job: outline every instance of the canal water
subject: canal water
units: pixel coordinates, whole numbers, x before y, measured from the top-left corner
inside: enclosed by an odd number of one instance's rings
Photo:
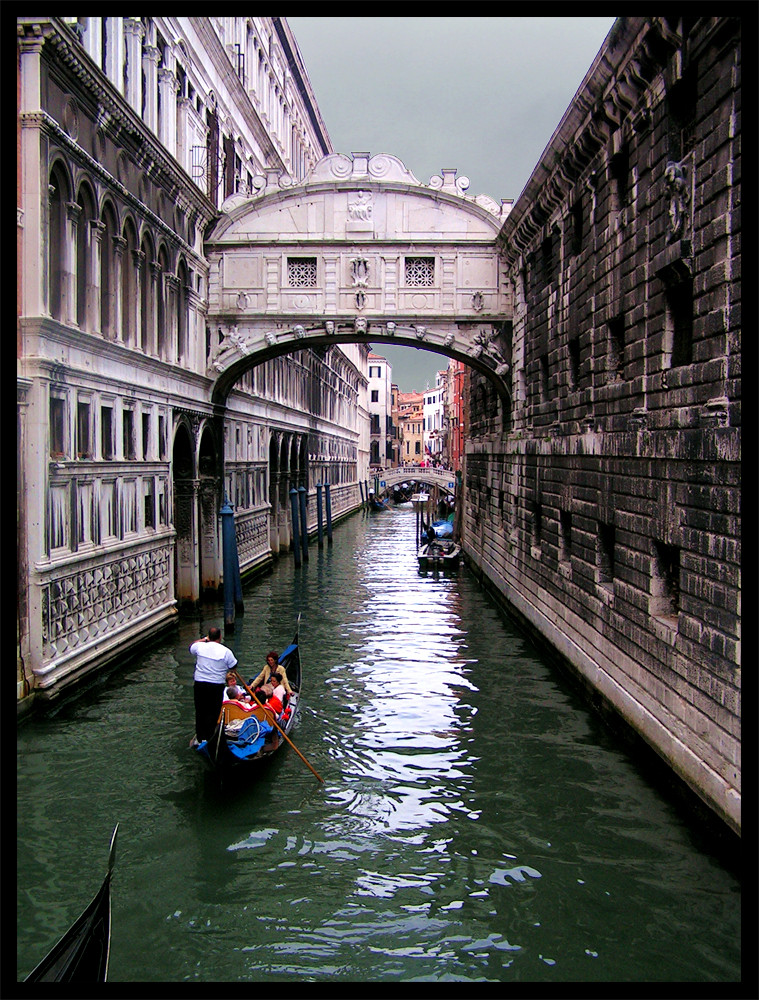
[[[111,830],[119,822],[109,980],[125,982],[560,982],[738,982],[740,975],[740,882],[700,829],[626,751],[531,644],[498,610],[465,567],[452,577],[419,573],[415,558],[415,515],[409,508],[359,514],[336,527],[332,547],[311,545],[308,562],[296,568],[291,555],[244,590],[245,610],[229,640],[247,676],[258,670],[267,649],[289,643],[300,611],[305,685],[302,711],[292,739],[324,780],[322,784],[287,746],[257,783],[218,791],[187,744],[193,731],[192,662],[187,645],[224,617],[220,605],[181,623],[178,633],[53,715],[25,721],[18,734],[18,978],[25,976],[92,897],[104,875]]]

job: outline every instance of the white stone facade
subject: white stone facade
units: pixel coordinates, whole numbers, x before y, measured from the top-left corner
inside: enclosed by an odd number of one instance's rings
[[[208,326],[209,265],[202,237],[224,200],[252,190],[268,169],[298,180],[332,150],[298,50],[284,18],[18,18],[18,188],[19,696],[34,690],[49,696],[173,622],[178,602],[195,601],[221,583],[218,509],[225,492],[235,506],[241,570],[256,569],[289,543],[288,487],[331,481],[333,517],[357,506],[359,469],[365,469],[368,451],[365,348],[352,345],[321,358],[308,349],[265,363],[230,389],[223,418],[210,400],[209,346],[215,339]],[[321,418],[307,421],[314,384],[319,386]]]

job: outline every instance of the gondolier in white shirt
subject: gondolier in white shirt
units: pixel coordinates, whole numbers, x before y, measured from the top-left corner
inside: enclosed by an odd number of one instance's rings
[[[194,693],[196,737],[197,741],[202,742],[211,736],[216,725],[224,695],[227,671],[235,667],[238,661],[230,649],[220,642],[221,634],[220,629],[214,626],[209,629],[207,636],[193,643],[189,648],[190,653],[196,657],[194,677]]]

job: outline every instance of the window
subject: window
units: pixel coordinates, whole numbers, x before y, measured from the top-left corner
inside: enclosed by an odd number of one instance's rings
[[[570,239],[571,250],[572,254],[576,256],[580,254],[583,248],[584,234],[584,216],[582,199],[580,197],[572,207],[570,215],[571,228]]]
[[[134,412],[125,408],[122,415],[123,447],[123,455],[124,459],[131,460],[135,458],[134,425]]]
[[[371,402],[378,402],[379,400],[379,391],[377,390],[372,390],[371,393]]]
[[[77,405],[77,457],[81,459],[92,457],[91,435],[91,409],[89,401],[78,400]]]
[[[113,459],[113,410],[111,406],[102,405],[100,413],[101,413],[100,427],[101,433],[101,457],[104,461]]]
[[[547,402],[549,399],[549,366],[547,353],[543,353],[539,359],[539,385],[541,402]]]
[[[580,384],[580,366],[581,358],[580,341],[579,336],[574,336],[569,339],[568,344],[569,370],[569,380],[571,389],[578,389]]]
[[[155,528],[155,510],[154,487],[154,481],[152,477],[143,480],[144,514],[144,526],[147,528]]]
[[[670,368],[691,364],[693,355],[693,283],[691,278],[684,279],[668,285],[665,292],[665,353],[668,357]]]
[[[624,322],[624,317],[620,315],[610,320],[607,325],[608,333],[608,352],[607,381],[612,382],[624,379],[624,347],[625,343]]]
[[[405,257],[405,278],[407,286],[418,287],[432,287],[434,284],[434,257]]]
[[[554,256],[554,246],[553,233],[551,233],[541,242],[541,260],[544,286],[550,284],[554,278],[554,269],[555,265]]]
[[[66,412],[65,399],[58,397],[50,397],[50,455],[54,458],[62,458],[65,454],[65,422]]]
[[[612,211],[620,211],[628,204],[629,194],[629,179],[630,171],[628,145],[624,143],[618,153],[612,156],[609,165],[609,176],[612,188]]]
[[[542,541],[542,505],[536,502],[531,505],[531,544],[533,548],[539,549]]]
[[[150,413],[142,413],[142,455],[143,459],[148,459],[150,456]]]
[[[288,283],[289,287],[316,287],[317,283],[317,263],[316,258],[296,257],[287,257]]]
[[[652,568],[652,596],[650,604],[650,613],[656,617],[677,619],[680,609],[680,550],[675,546],[654,542],[654,556]]]
[[[158,456],[159,460],[165,460],[166,451],[165,442],[165,425],[166,421],[164,415],[159,415],[158,420]]]
[[[666,105],[668,124],[668,146],[670,158],[677,163],[695,146],[696,136],[697,87],[698,69],[696,65],[691,65],[680,80],[666,93]]]
[[[571,512],[565,510],[561,510],[559,524],[560,531],[559,536],[559,560],[564,563],[569,562],[571,554],[572,540],[572,517]]]
[[[615,573],[615,529],[614,525],[598,522],[597,576],[598,583],[610,588],[613,584]]]

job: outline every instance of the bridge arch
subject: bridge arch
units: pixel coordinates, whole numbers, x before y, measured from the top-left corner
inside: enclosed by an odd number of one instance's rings
[[[323,348],[342,343],[390,344],[423,349],[460,360],[484,374],[505,406],[510,398],[511,348],[510,339],[511,287],[501,263],[496,240],[511,204],[466,195],[468,180],[447,169],[423,186],[396,156],[355,153],[327,155],[299,185],[274,170],[255,180],[253,195],[234,195],[222,205],[222,216],[205,241],[210,267],[208,326],[210,345],[207,374],[213,378],[212,401],[222,412],[232,387],[245,372],[267,360],[307,348]]]

